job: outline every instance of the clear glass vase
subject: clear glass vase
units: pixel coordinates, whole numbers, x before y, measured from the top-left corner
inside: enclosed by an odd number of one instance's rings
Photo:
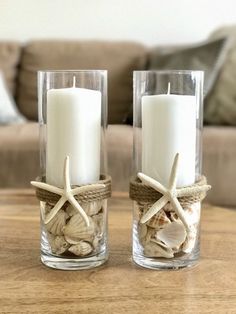
[[[40,163],[41,173],[36,183],[36,194],[40,201],[41,219],[41,259],[44,264],[53,268],[69,270],[78,269],[86,269],[98,266],[104,263],[108,258],[107,235],[107,199],[110,195],[110,179],[107,174],[105,136],[107,125],[107,72],[98,70],[79,71],[39,71],[38,77],[39,120],[40,134]]]
[[[175,269],[190,266],[196,263],[199,257],[199,234],[201,201],[205,195],[206,180],[201,174],[202,155],[201,142],[203,117],[202,108],[203,72],[199,71],[134,71],[134,103],[133,107],[134,145],[133,163],[134,167],[134,176],[131,180],[130,191],[130,196],[133,201],[133,259],[135,263],[144,267],[154,269]]]

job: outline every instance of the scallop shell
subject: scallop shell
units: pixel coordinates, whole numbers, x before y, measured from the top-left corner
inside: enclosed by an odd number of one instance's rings
[[[161,229],[166,225],[172,222],[170,220],[167,216],[166,213],[162,210],[155,215],[146,223],[149,227],[157,229]]]
[[[51,249],[52,253],[57,254],[57,255],[62,254],[69,248],[69,244],[66,242],[64,237],[62,236],[55,236],[48,234],[48,238],[47,236]]]
[[[78,210],[76,209],[71,205],[69,205],[66,209],[66,211],[69,217],[71,217],[77,214],[78,214]]]
[[[93,241],[92,240],[94,236],[95,228],[93,220],[89,216],[89,226],[87,226],[84,220],[79,213],[70,218],[69,222],[64,226],[63,231],[66,241],[70,243],[71,244],[75,244],[82,240],[91,241]]]
[[[181,221],[175,221],[167,225],[162,229],[156,232],[155,236],[156,240],[163,242],[166,246],[172,249],[175,248],[179,248],[181,244],[185,241],[186,237],[186,231],[184,226]]]
[[[146,226],[146,224],[140,224],[138,227],[139,236],[139,240],[142,245],[145,246],[145,244],[151,241],[155,236],[156,230],[150,227]]]
[[[95,231],[96,235],[101,237],[103,233],[104,229],[104,220],[103,216],[104,217],[102,213],[97,215],[94,215],[92,218],[94,222],[95,227]]]
[[[80,204],[81,206],[84,210],[88,216],[92,216],[95,215],[102,209],[103,201],[93,201],[95,202],[82,203]]]
[[[85,203],[86,202],[80,203],[80,205],[86,213],[88,216],[92,216],[97,214],[102,208],[103,201],[93,201],[95,202],[91,202]],[[69,205],[66,210],[66,211],[70,217],[76,215],[78,212],[73,206]]]
[[[73,253],[74,255],[79,256],[85,256],[91,253],[93,249],[90,243],[83,241],[81,241],[76,244],[77,245],[73,245],[67,250]]]
[[[146,242],[148,242],[152,240],[153,239],[155,239],[155,236],[156,230],[150,227],[147,227]]]
[[[161,257],[170,258],[174,257],[174,253],[173,253],[172,249],[163,244],[162,244],[157,241],[152,241],[151,239],[151,241],[147,243],[144,247],[144,255],[148,257]]]
[[[63,235],[63,231],[62,230],[63,228],[66,224],[66,220],[68,217],[67,213],[63,210],[60,210],[56,215],[49,223],[45,224],[45,229],[54,235]]]

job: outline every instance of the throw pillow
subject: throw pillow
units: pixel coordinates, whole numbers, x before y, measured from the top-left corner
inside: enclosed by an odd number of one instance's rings
[[[201,43],[203,44],[187,47],[186,46],[182,49],[179,47],[173,48],[172,46],[170,49],[166,48],[154,48],[150,53],[150,57],[149,61],[148,70],[200,70],[204,71],[204,97],[206,97],[210,92],[215,83],[219,72],[224,62],[225,58],[227,54],[228,47],[228,43],[227,38],[223,38],[212,41]],[[131,108],[125,120],[127,124],[132,124],[132,111]]]
[[[13,99],[9,93],[6,87],[5,81],[2,73],[0,71],[0,125],[10,124],[15,123],[21,123],[25,121],[25,119],[19,112]]]
[[[236,90],[235,86],[236,78],[236,25],[221,28],[215,31],[209,38],[214,39],[224,36],[228,38],[230,45],[225,63],[220,72],[217,80],[211,92],[206,99],[205,106],[205,118],[206,122],[210,124],[231,125],[236,125]]]
[[[141,44],[133,42],[111,41],[97,41],[52,40],[36,40],[28,43],[23,49],[18,78],[16,100],[20,110],[28,119],[37,120],[37,71],[47,69],[55,70],[59,69],[104,69],[108,70],[108,93],[109,97],[108,116],[108,124],[118,124],[122,123],[123,118],[132,102],[132,70],[144,69],[147,59],[147,48]]]

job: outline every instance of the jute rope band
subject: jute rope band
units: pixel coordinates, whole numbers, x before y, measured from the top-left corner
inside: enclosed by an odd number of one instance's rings
[[[106,175],[101,174],[100,176],[100,180],[95,183],[97,184],[101,184],[105,185],[105,186],[98,190],[92,190],[83,192],[77,195],[75,195],[75,199],[80,203],[85,203],[97,201],[106,199],[111,197],[111,177]],[[57,194],[50,192],[40,188],[36,188],[36,196],[40,201],[47,202],[51,204],[56,204],[60,198],[61,196]],[[45,177],[38,177],[37,176],[36,181],[41,182],[45,182]]]
[[[151,187],[144,184],[141,181],[138,177],[131,177],[130,184],[130,189],[129,193],[131,199],[139,203],[150,203],[151,206],[154,203],[163,196],[163,195]],[[207,192],[203,191],[199,191],[198,193],[194,193],[193,195],[180,197],[178,199],[182,207],[186,207],[190,205],[201,201],[205,198]],[[201,176],[199,180],[195,183],[192,185],[187,186],[179,189],[180,190],[187,190],[190,188],[195,187],[199,187],[207,184],[207,181],[205,176]]]

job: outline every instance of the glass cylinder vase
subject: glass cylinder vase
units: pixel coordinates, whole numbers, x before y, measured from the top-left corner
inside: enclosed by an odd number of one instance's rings
[[[153,269],[174,269],[194,265],[199,257],[199,234],[201,201],[209,188],[206,184],[206,179],[201,174],[202,155],[201,142],[203,117],[202,110],[203,72],[199,71],[134,71],[134,103],[133,107],[134,145],[134,176],[131,180],[130,187],[130,197],[134,200],[133,231],[133,261],[141,266]]]
[[[107,174],[105,136],[107,125],[107,72],[102,70],[78,70],[74,71],[38,71],[39,124],[40,130],[40,163],[41,175],[33,184],[36,188],[36,195],[40,201],[41,219],[41,259],[44,264],[53,268],[69,270],[78,269],[86,269],[98,266],[104,263],[108,259],[107,236],[107,200],[110,195],[110,178]]]

